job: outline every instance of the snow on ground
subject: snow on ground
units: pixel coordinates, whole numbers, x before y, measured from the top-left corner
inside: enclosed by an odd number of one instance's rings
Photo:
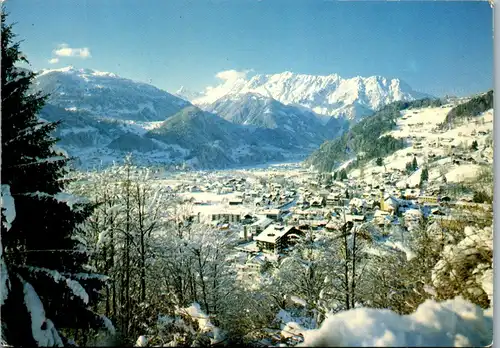
[[[186,308],[182,311],[184,312],[190,316],[195,320],[198,322],[200,330],[204,332],[207,331],[211,331],[214,327],[214,325],[210,322],[210,318],[202,311],[199,304],[198,303],[194,303],[189,307]]]
[[[218,194],[214,192],[185,192],[180,194],[180,197],[187,199],[193,198],[195,201],[213,203],[221,203],[226,200],[230,200],[239,197],[242,193],[234,192],[223,194]]]
[[[409,315],[400,315],[389,310],[385,310],[366,308],[358,308],[338,313],[328,317],[317,330],[303,330],[304,342],[298,346],[311,347],[317,346],[346,347],[364,347],[443,346],[452,347],[485,346],[492,343],[492,336],[493,322],[492,311],[484,311],[479,307],[458,297],[454,299],[439,303],[432,300],[428,300],[421,304],[415,312]]]
[[[64,128],[60,130],[60,136],[65,136],[71,133],[76,134],[74,133],[90,132],[94,132],[98,130],[94,127],[88,126],[84,126],[86,127],[78,127]]]
[[[402,118],[398,119],[396,129],[389,132],[383,135],[391,135],[396,138],[404,138],[413,136],[416,133],[425,134],[431,137],[438,137],[437,134],[432,132],[432,129],[445,120],[448,113],[452,108],[451,107],[443,108],[426,108],[415,110],[413,109],[401,111]]]
[[[307,302],[301,298],[296,296],[292,296],[291,295],[290,300],[296,304],[301,305],[299,306],[307,307]]]
[[[456,166],[447,173],[446,176],[447,182],[462,182],[468,179],[470,179],[476,177],[482,166],[471,164],[468,165],[466,165]]]
[[[213,334],[213,338],[211,338],[211,343],[214,344],[221,340],[222,336],[221,337],[221,332],[218,327],[215,326],[211,321],[209,316],[202,311],[198,303],[193,303],[192,305],[186,308],[178,310],[180,312],[189,315],[193,320],[197,321],[198,325],[200,331],[206,333],[210,332]]]
[[[446,118],[447,113],[451,110],[451,107],[439,108],[428,108],[405,110],[401,112],[402,116],[397,122],[396,129],[384,134],[399,138],[404,138],[409,145],[405,148],[399,150],[384,158],[382,166],[377,166],[374,159],[365,165],[363,169],[363,175],[365,182],[375,184],[381,180],[373,178],[378,174],[394,170],[405,170],[406,163],[410,162],[416,157],[419,168],[425,163],[429,163],[429,180],[433,181],[443,177],[443,172],[449,182],[461,181],[475,175],[479,166],[470,164],[451,164],[451,146],[457,147],[469,147],[475,139],[478,143],[480,151],[466,153],[476,159],[480,157],[486,163],[492,163],[492,151],[491,147],[483,149],[488,137],[492,137],[493,110],[489,110],[470,121],[449,130],[438,130],[437,128]],[[414,186],[420,182],[420,169],[408,178],[400,179],[398,184],[404,186],[408,183]],[[350,172],[350,177],[357,178],[361,177],[361,170],[357,169]],[[351,161],[346,161],[339,169],[348,165]],[[436,162],[432,158],[437,158]]]

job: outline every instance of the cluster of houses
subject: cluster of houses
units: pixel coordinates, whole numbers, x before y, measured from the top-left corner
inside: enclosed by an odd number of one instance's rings
[[[189,173],[191,179],[176,187],[177,192],[190,192],[190,201],[193,205],[193,216],[200,222],[210,224],[215,228],[232,232],[238,235],[239,241],[234,247],[238,257],[241,276],[249,279],[260,274],[268,262],[278,260],[292,250],[298,241],[311,234],[320,233],[340,234],[347,229],[362,225],[371,227],[365,230],[374,231],[372,236],[366,235],[366,239],[375,238],[376,232],[386,236],[393,229],[410,231],[418,226],[423,217],[452,222],[453,207],[457,204],[473,204],[470,197],[464,197],[456,203],[449,197],[440,195],[439,183],[432,183],[423,188],[416,185],[398,185],[399,180],[404,174],[395,169],[372,175],[378,184],[369,183],[362,180],[352,180],[335,181],[324,184],[320,175],[302,168],[286,180],[275,180],[278,176],[258,177],[239,172],[208,176]],[[210,199],[203,199],[208,193],[212,195]]]

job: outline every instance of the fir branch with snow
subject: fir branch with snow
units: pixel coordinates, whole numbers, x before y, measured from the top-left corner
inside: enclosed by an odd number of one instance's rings
[[[59,124],[42,121],[37,117],[47,97],[29,90],[36,75],[29,70],[16,68],[17,64],[27,61],[20,51],[20,46],[15,41],[12,25],[7,24],[7,14],[2,6],[1,20],[2,42],[1,86],[2,94],[2,117],[1,121],[2,141],[2,224],[1,228],[2,246],[2,338],[8,344],[16,346],[60,346],[68,342],[70,333],[76,329],[85,332],[92,328],[101,328],[101,320],[97,320],[88,306],[94,306],[104,285],[103,280],[88,273],[85,268],[89,256],[82,243],[74,238],[78,229],[91,213],[94,206],[85,202],[73,201],[64,191],[68,181],[64,179],[68,169],[67,164],[69,160],[54,149],[57,140],[50,135]],[[88,278],[71,276],[77,274],[88,274]],[[33,269],[43,269],[47,272],[34,272]],[[64,273],[64,282],[58,282],[61,278]],[[85,343],[85,336],[81,343]]]

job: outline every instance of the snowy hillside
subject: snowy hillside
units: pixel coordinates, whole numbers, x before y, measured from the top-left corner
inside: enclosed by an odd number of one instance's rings
[[[188,150],[189,154],[184,158],[192,164],[207,168],[225,167],[229,165],[261,163],[267,161],[283,160],[292,155],[307,152],[307,144],[303,146],[295,137],[283,133],[275,129],[267,129],[235,124],[228,121],[216,115],[202,110],[196,107],[189,107],[184,109],[164,122],[158,127],[145,134],[147,138],[154,139],[165,144],[176,145]]]
[[[452,106],[435,108],[425,108],[413,110],[405,110],[401,112],[402,116],[397,122],[397,128],[385,134],[405,140],[408,146],[391,154],[383,159],[384,166],[377,166],[374,160],[360,168],[351,171],[351,177],[358,177],[363,173],[363,180],[368,183],[375,183],[379,181],[378,176],[387,171],[404,171],[406,163],[410,161],[415,157],[418,164],[427,164],[429,171],[429,182],[460,182],[475,176],[483,165],[491,166],[493,162],[492,134],[493,130],[493,109],[489,110],[469,121],[446,130],[440,130],[439,126],[446,118]],[[419,183],[421,170],[419,169],[410,175],[400,178],[397,185],[402,188],[407,186],[414,187]],[[470,149],[474,141],[477,142],[477,149]]]
[[[72,155],[80,158],[81,163],[107,162],[121,158],[126,152],[135,152],[147,162],[187,162],[199,167],[224,167],[235,165],[248,165],[271,161],[301,159],[325,141],[337,137],[347,128],[348,124],[344,116],[350,118],[371,114],[372,110],[391,101],[423,97],[399,80],[389,80],[379,77],[343,79],[337,75],[315,76],[286,73],[274,75],[258,75],[248,80],[244,77],[226,78],[222,85],[209,89],[204,96],[195,99],[197,103],[208,102],[202,108],[209,113],[197,113],[195,118],[187,117],[183,110],[192,106],[189,102],[150,85],[123,78],[111,73],[69,67],[59,69],[39,71],[34,87],[50,95],[47,104],[40,116],[49,121],[63,121],[56,135],[62,139],[60,145]],[[176,94],[194,97],[198,95],[181,88]],[[176,115],[179,121],[165,122]],[[162,136],[154,130],[162,128]]]
[[[137,162],[143,165],[172,164],[186,163],[197,168],[225,168],[229,166],[252,165],[274,161],[301,160],[318,142],[304,142],[303,138],[284,133],[279,129],[268,129],[231,123],[216,115],[205,112],[193,106],[185,108],[163,122],[159,121],[142,122],[131,120],[120,120],[95,116],[86,110],[69,110],[49,104],[40,112],[40,119],[47,121],[62,121],[54,135],[61,139],[58,145],[70,155],[76,157],[76,165],[88,168],[110,164],[114,161],[121,161],[127,153],[133,153]]]
[[[35,81],[36,88],[50,94],[48,103],[73,111],[87,111],[95,116],[123,120],[148,121],[162,121],[190,104],[186,101],[148,84],[137,82],[120,77],[112,73],[102,72],[90,69],[78,69],[71,67],[40,71]]]
[[[279,74],[265,75],[256,75],[248,79],[245,74],[219,74],[218,76],[223,80],[221,84],[206,89],[203,96],[192,99],[193,103],[203,108],[207,107],[219,99],[229,95],[251,93],[255,93],[275,99],[287,105],[300,105],[320,114],[337,117],[345,117],[349,119],[355,119],[372,113],[375,109],[392,102],[400,100],[411,100],[424,98],[430,96],[416,91],[399,79],[388,79],[380,76],[343,78],[336,74],[321,76],[284,72]]]

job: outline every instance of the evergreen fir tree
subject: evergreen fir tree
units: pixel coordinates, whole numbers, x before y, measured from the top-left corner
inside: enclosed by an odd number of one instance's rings
[[[416,157],[413,157],[412,166],[413,171],[415,171],[418,167],[418,165]]]
[[[105,276],[88,273],[88,254],[78,235],[78,226],[91,214],[93,206],[88,203],[75,201],[75,197],[63,193],[66,181],[68,159],[53,148],[57,140],[50,135],[58,124],[39,121],[37,114],[44,105],[47,97],[29,91],[35,77],[33,72],[15,67],[20,62],[28,63],[19,49],[19,43],[13,42],[15,36],[10,25],[6,24],[7,16],[3,7],[1,13],[2,50],[1,71],[1,100],[2,163],[1,168],[2,190],[2,224],[1,228],[2,246],[1,260],[2,264],[1,283],[2,341],[13,346],[50,346],[68,344],[71,334],[77,331],[85,337],[90,328],[110,327],[108,319],[94,313],[99,293],[104,284]]]
[[[343,180],[347,180],[348,178],[347,173],[345,169],[344,170],[343,168],[342,173],[341,179]]]
[[[423,183],[428,181],[428,170],[427,168],[423,168],[421,172],[420,181],[420,185],[421,187]]]
[[[407,162],[405,166],[406,172],[406,173],[410,174],[409,173],[413,172],[413,167],[412,162]]]
[[[474,151],[477,151],[478,149],[478,142],[475,140],[474,140],[471,145],[471,148],[470,149]]]

